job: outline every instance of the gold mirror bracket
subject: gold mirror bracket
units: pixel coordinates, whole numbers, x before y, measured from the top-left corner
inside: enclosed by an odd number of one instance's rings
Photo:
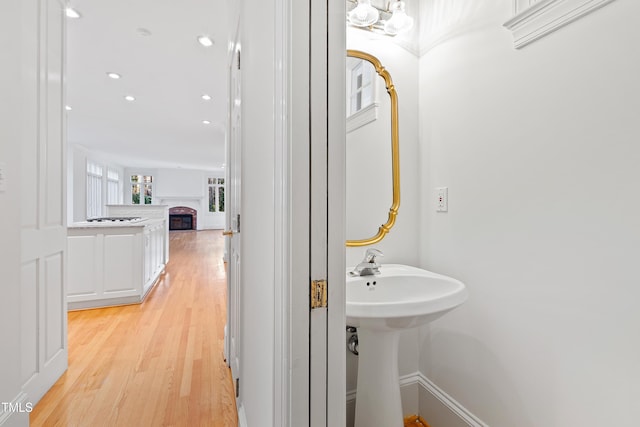
[[[347,50],[347,56],[361,59],[370,62],[374,67],[378,75],[384,79],[386,88],[391,100],[391,134],[392,156],[392,183],[393,190],[391,207],[389,211],[387,222],[379,227],[377,234],[370,238],[359,240],[346,240],[346,247],[358,247],[370,245],[380,242],[389,232],[395,223],[400,203],[400,176],[399,153],[399,136],[398,113],[398,105],[397,94],[389,72],[384,68],[379,60],[374,56],[364,52],[355,50]]]

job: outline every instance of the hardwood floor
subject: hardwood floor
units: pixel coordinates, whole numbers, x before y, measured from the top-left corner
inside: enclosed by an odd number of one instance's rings
[[[230,372],[223,359],[223,330],[226,319],[226,273],[222,259],[224,241],[220,231],[170,232],[170,261],[165,273],[143,304],[68,313],[69,369],[35,407],[29,418],[32,426],[124,426],[196,426],[237,427],[234,391]]]
[[[411,416],[407,417],[404,420],[404,427],[429,427],[428,423],[420,416],[416,415]]]

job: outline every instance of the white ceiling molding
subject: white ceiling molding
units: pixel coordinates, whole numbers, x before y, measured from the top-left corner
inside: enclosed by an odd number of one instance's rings
[[[588,14],[593,11],[615,0],[513,0],[515,15],[503,25],[513,33],[515,48],[521,48]]]

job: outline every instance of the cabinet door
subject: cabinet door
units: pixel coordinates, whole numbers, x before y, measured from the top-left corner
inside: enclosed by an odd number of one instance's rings
[[[104,295],[106,296],[111,293],[126,291],[134,291],[140,287],[136,279],[140,276],[136,274],[136,267],[141,257],[136,248],[135,242],[136,234],[119,234],[117,235],[104,235],[104,271],[103,275],[104,281]]]

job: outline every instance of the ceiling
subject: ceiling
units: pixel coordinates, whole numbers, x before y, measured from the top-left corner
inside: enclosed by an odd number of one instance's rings
[[[76,144],[99,153],[125,167],[175,167],[212,170],[221,168],[224,162],[224,133],[226,120],[227,86],[226,69],[228,36],[226,2],[222,0],[111,0],[107,1],[85,0],[71,0],[69,4],[81,14],[79,19],[67,19],[67,105],[72,108],[67,113],[67,136],[70,144]],[[199,35],[209,35],[214,41],[213,46],[205,48],[196,41]],[[107,77],[108,72],[118,72],[122,78],[115,80]],[[208,102],[201,98],[206,93],[213,98]],[[131,102],[124,99],[128,94],[136,98]]]

